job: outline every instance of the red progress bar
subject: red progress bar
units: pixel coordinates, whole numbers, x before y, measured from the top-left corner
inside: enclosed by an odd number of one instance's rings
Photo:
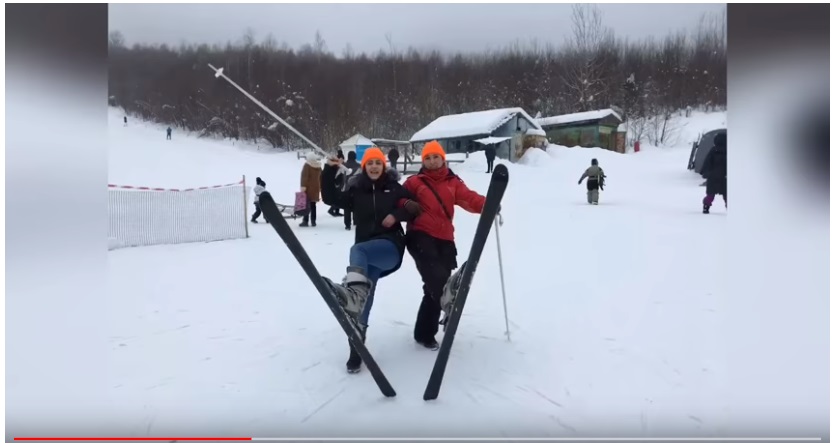
[[[167,442],[176,441],[251,441],[252,437],[15,437],[14,441],[169,441]]]

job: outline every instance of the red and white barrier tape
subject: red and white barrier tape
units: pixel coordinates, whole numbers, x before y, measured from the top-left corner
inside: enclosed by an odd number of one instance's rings
[[[108,189],[127,189],[131,190],[152,191],[188,192],[189,191],[200,190],[213,189],[239,185],[243,184],[243,180],[239,181],[239,182],[221,185],[207,186],[195,188],[182,189],[168,188],[156,188],[144,186],[134,186],[124,185],[108,184]]]

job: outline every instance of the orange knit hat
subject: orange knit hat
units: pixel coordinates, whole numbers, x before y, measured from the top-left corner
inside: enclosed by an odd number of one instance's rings
[[[384,167],[386,167],[386,161],[384,153],[377,147],[373,147],[369,148],[364,152],[361,164],[362,169],[364,169],[367,162],[373,159],[377,159],[381,161]]]
[[[445,162],[446,158],[446,155],[444,150],[441,145],[438,141],[434,140],[427,143],[423,148],[421,153],[421,157],[423,161],[430,155],[440,155]]]

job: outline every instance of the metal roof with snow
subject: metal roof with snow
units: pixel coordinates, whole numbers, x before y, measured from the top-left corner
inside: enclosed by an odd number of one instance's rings
[[[356,134],[339,144],[340,148],[354,149],[358,146],[373,146],[375,143],[368,138],[360,134]]]
[[[612,109],[603,109],[556,116],[535,119],[540,126],[552,126],[594,121],[600,120],[611,115],[615,116],[621,123],[622,117],[617,112]]]
[[[481,135],[488,136],[502,125],[519,114],[533,126],[540,130],[540,125],[521,108],[498,109],[450,115],[440,117],[413,135],[409,141],[416,142]]]
[[[481,144],[485,145],[489,145],[496,144],[512,138],[510,137],[497,137],[491,136],[489,137],[483,138],[475,140],[474,141]]]

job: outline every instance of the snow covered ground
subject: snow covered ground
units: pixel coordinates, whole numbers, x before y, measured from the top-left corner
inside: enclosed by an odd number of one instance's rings
[[[731,400],[728,396],[727,319],[724,252],[727,218],[719,198],[711,215],[700,214],[701,177],[685,169],[691,140],[678,147],[623,155],[597,149],[575,149],[553,146],[530,157],[528,165],[510,164],[510,185],[503,204],[502,246],[512,341],[505,337],[495,238],[491,236],[476,276],[438,400],[424,403],[422,396],[436,353],[415,346],[411,330],[422,292],[420,279],[408,254],[400,271],[380,282],[370,321],[367,345],[398,392],[397,398],[383,399],[368,372],[346,374],[347,338],[279,238],[267,224],[250,225],[250,239],[109,251],[109,392],[121,434],[160,436],[199,428],[199,434],[302,437],[469,436],[541,437],[552,436],[720,436],[729,429]],[[167,187],[217,185],[259,175],[278,201],[290,201],[297,187],[302,163],[293,153],[260,152],[244,144],[201,140],[174,132],[172,141],[165,141],[164,128],[134,120],[124,128],[119,111],[110,109],[110,183]],[[295,230],[322,274],[341,279],[354,235],[319,207],[318,227]],[[594,156],[609,176],[598,206],[588,206],[578,178]],[[488,184],[484,158],[476,155],[454,168],[471,187],[485,194]],[[458,209],[456,223],[460,262],[466,258],[478,217]]]

